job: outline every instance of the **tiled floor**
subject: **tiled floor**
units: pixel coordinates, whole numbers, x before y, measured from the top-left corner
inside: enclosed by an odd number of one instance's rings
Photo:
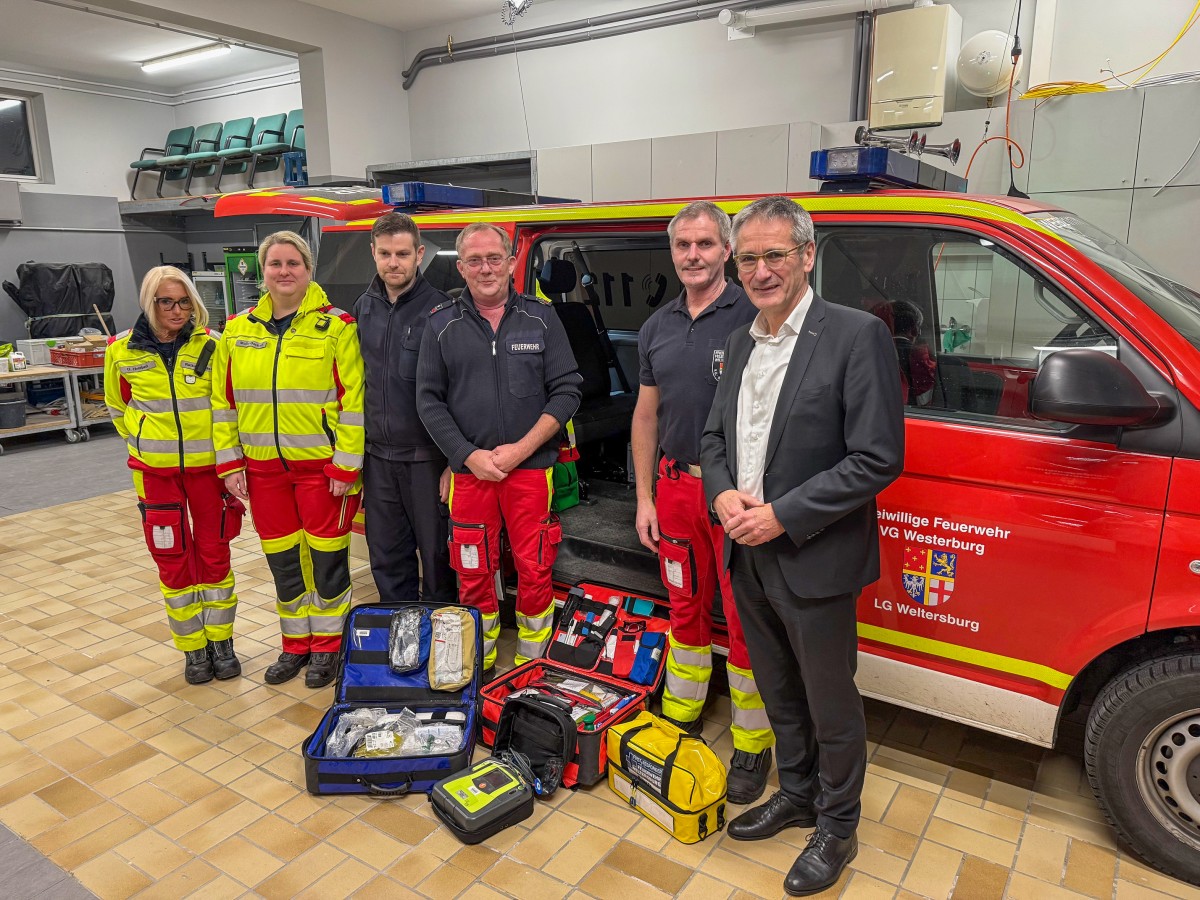
[[[330,690],[310,691],[298,680],[277,688],[262,684],[262,671],[277,653],[278,632],[268,575],[252,534],[234,545],[240,598],[237,647],[247,669],[243,678],[196,687],[183,683],[181,655],[172,648],[130,491],[0,518],[0,822],[101,897],[323,897],[613,898],[737,898],[782,896],[782,878],[805,839],[798,829],[767,842],[739,843],[722,836],[683,846],[618,802],[604,784],[574,793],[561,791],[526,821],[475,847],[465,847],[435,823],[424,795],[389,801],[317,798],[306,793],[299,747],[330,701]],[[869,703],[870,752],[859,857],[827,896],[929,898],[1200,897],[1200,891],[1148,869],[1115,848],[1075,759],[886,705]],[[28,848],[0,839],[1,896],[69,896],[69,879],[47,888],[21,882],[26,866],[9,863]],[[706,734],[728,758],[727,698],[715,705]],[[360,600],[374,596],[367,568],[354,573]]]

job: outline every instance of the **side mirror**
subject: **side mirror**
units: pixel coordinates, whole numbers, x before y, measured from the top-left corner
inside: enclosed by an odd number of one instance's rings
[[[1095,349],[1076,348],[1054,351],[1043,361],[1030,387],[1030,410],[1036,418],[1073,424],[1103,426],[1143,426],[1157,424],[1170,418],[1174,407],[1166,396],[1149,394],[1127,367],[1113,356]]]

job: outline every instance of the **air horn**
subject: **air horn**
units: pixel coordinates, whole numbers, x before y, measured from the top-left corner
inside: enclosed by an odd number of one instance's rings
[[[926,135],[921,135],[917,149],[918,156],[926,153],[945,157],[950,161],[951,165],[955,165],[959,158],[961,150],[961,142],[957,139],[948,144],[935,145],[926,143]]]

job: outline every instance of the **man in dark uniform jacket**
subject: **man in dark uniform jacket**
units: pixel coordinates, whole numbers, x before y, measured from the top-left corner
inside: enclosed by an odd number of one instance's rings
[[[726,364],[700,444],[705,493],[726,531],[725,556],[756,680],[775,736],[780,789],[768,802],[738,815],[729,825],[729,836],[742,841],[769,838],[787,826],[817,827],[783,882],[789,895],[808,895],[834,884],[859,847],[856,836],[866,764],[865,722],[861,698],[853,681],[857,662],[856,599],[862,588],[880,577],[875,496],[901,474],[903,458],[903,415],[895,353],[887,327],[872,314],[828,303],[814,294],[807,280],[816,256],[812,219],[797,203],[783,196],[755,200],[733,220],[733,256],[746,292],[760,313],[748,330],[733,332],[726,350]]]
[[[479,608],[483,620],[485,669],[495,667],[499,631],[500,531],[506,529],[518,578],[516,609],[518,633],[515,663],[523,663],[544,654],[553,628],[554,599],[551,574],[562,532],[555,514],[551,513],[552,466],[558,454],[560,430],[579,408],[582,380],[564,329],[551,306],[511,288],[511,277],[516,264],[509,235],[493,224],[472,223],[456,239],[457,265],[468,285],[459,298],[445,301],[432,311],[419,354],[417,401],[421,419],[448,459],[452,470],[450,496],[451,565],[459,573],[461,602]]]
[[[393,211],[377,219],[371,233],[371,249],[378,273],[354,306],[366,371],[365,394],[366,451],[364,470],[366,534],[373,577],[383,602],[408,602],[423,598],[441,603],[457,602],[456,579],[449,563],[446,503],[449,487],[449,470],[444,456],[422,424],[416,410],[416,377],[419,348],[429,312],[448,297],[428,283],[419,269],[425,251],[418,228],[409,216]]]

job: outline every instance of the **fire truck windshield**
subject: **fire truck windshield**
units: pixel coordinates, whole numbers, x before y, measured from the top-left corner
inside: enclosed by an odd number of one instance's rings
[[[1200,350],[1200,293],[1167,277],[1120,240],[1106,233],[1073,214],[1063,211],[1033,213],[1029,216],[1053,231],[1100,266],[1171,325],[1196,348]]]

